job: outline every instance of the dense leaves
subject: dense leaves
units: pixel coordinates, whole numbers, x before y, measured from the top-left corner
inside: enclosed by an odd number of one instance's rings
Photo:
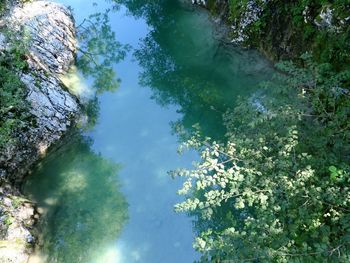
[[[17,74],[21,71],[26,70],[27,66],[24,51],[25,50],[24,43],[19,43],[12,41],[13,46],[8,50],[0,52],[0,149],[8,143],[14,142],[15,138],[14,133],[19,132],[24,129],[30,120],[31,115],[28,112],[28,107],[24,99],[26,94],[25,91],[25,86]]]
[[[198,235],[194,246],[203,253],[202,261],[224,260],[261,262],[348,262],[350,258],[350,165],[349,92],[342,87],[350,72],[332,73],[330,66],[325,64],[317,66],[304,56],[305,68],[298,68],[289,62],[277,65],[284,73],[277,76],[273,83],[264,83],[261,93],[242,103],[232,112],[227,112],[224,117],[227,128],[227,143],[221,144],[201,137],[199,131],[183,146],[195,148],[201,152],[201,160],[193,170],[176,170],[173,174],[188,178],[178,193],[186,196],[186,200],[176,205],[176,210],[195,215],[195,224]]]
[[[235,30],[232,34],[236,36],[242,33],[248,36],[246,39],[246,44],[262,48],[271,57],[275,59],[280,59],[284,57],[295,58],[307,51],[311,51],[315,60],[320,63],[330,63],[334,66],[340,69],[348,68],[350,56],[350,5],[348,0],[336,0],[332,1],[324,0],[321,1],[309,0],[264,1],[260,0],[251,1],[245,0],[238,1],[234,0],[229,0],[229,23],[242,30]],[[252,16],[255,10],[261,10],[255,19],[247,19],[246,17]],[[214,7],[211,8],[215,11],[215,3],[220,1],[208,0]]]

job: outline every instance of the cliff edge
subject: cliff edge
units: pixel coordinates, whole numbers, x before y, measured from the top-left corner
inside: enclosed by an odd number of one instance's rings
[[[24,83],[26,91],[25,100],[29,107],[31,121],[25,124],[26,128],[12,135],[16,139],[5,144],[0,153],[0,262],[27,262],[32,246],[35,240],[30,231],[37,217],[33,204],[28,200],[22,197],[18,188],[31,167],[37,161],[44,155],[48,147],[57,142],[74,122],[80,110],[79,102],[67,89],[60,80],[75,61],[76,49],[76,42],[74,20],[70,11],[62,5],[46,1],[38,1],[22,3],[11,1],[6,14],[0,18],[0,52],[4,52],[12,46],[4,32],[9,32],[19,41],[25,43],[27,48],[25,56],[25,60],[28,66],[27,70],[19,73],[20,80]]]

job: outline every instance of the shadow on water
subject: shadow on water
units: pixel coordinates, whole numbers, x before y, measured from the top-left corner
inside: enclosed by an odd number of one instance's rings
[[[91,151],[90,147],[92,142],[90,139],[79,134],[66,137],[59,147],[51,151],[45,159],[38,166],[34,172],[32,177],[25,185],[25,191],[38,203],[39,211],[44,214],[38,229],[41,236],[45,237],[45,241],[40,249],[41,253],[47,256],[46,262],[96,262],[96,258],[103,257],[104,251],[115,242],[128,218],[128,205],[124,196],[120,191],[118,176],[121,166],[105,159]],[[97,260],[97,262],[110,262],[107,260]]]

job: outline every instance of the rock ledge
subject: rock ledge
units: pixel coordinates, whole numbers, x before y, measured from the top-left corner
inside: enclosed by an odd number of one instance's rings
[[[35,124],[28,125],[26,132],[17,135],[17,142],[8,144],[5,150],[0,153],[0,262],[17,263],[27,262],[33,247],[35,239],[30,232],[38,216],[32,203],[28,200],[22,197],[18,189],[28,171],[45,153],[48,147],[58,141],[67,130],[75,121],[80,111],[80,106],[78,101],[66,88],[60,80],[61,78],[75,62],[76,48],[76,42],[74,21],[70,11],[62,5],[46,1],[35,1],[22,4],[17,3],[11,6],[7,16],[0,18],[0,26],[5,27],[16,34],[26,37],[20,41],[28,41],[28,48],[27,61],[29,65],[29,71],[20,75],[27,88],[27,94],[26,99],[31,108],[30,112],[33,116]],[[0,51],[8,48],[10,44],[6,43],[6,39],[0,32]]]

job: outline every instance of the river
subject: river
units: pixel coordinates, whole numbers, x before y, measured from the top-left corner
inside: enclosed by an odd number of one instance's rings
[[[73,8],[77,25],[81,23],[91,14],[102,13],[107,9],[108,22],[118,41],[131,47],[123,61],[112,66],[121,81],[117,90],[100,92],[97,97],[99,104],[93,127],[73,132],[65,137],[59,146],[53,148],[34,170],[24,186],[24,192],[37,202],[42,218],[38,226],[40,233],[39,243],[31,262],[63,262],[67,263],[82,262],[100,263],[139,262],[161,263],[168,262],[192,262],[200,257],[191,246],[196,233],[192,228],[191,218],[174,212],[173,205],[182,200],[175,192],[181,187],[181,180],[173,180],[166,172],[179,167],[190,167],[192,162],[198,159],[197,153],[189,152],[183,155],[177,154],[177,149],[183,138],[178,127],[187,132],[191,131],[193,125],[198,123],[205,135],[220,139],[225,132],[222,122],[222,113],[234,106],[238,96],[247,96],[257,90],[257,84],[271,75],[271,65],[255,51],[238,49],[222,41],[206,11],[189,6],[174,0],[152,1],[124,1],[117,9],[113,1],[99,1],[96,6],[93,0],[62,0],[58,1]],[[85,77],[84,84],[92,86],[93,77]]]

